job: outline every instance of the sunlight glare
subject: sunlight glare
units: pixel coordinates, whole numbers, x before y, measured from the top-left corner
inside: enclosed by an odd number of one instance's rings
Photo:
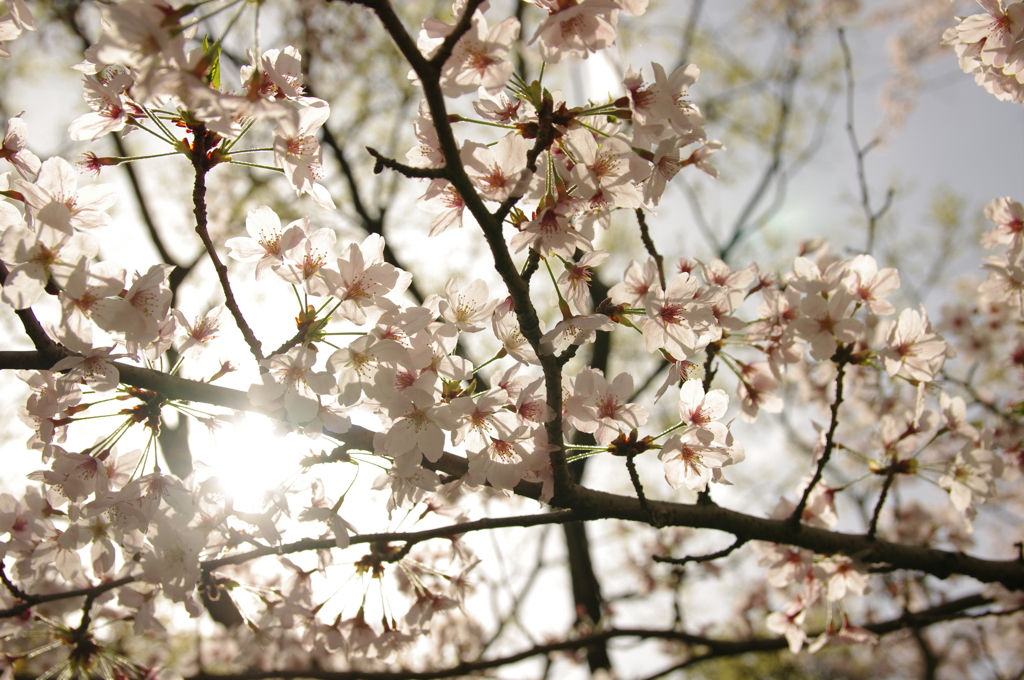
[[[294,489],[296,484],[303,484],[298,479],[301,468],[300,461],[311,454],[310,442],[308,438],[283,434],[272,420],[259,415],[247,414],[235,423],[226,423],[212,433],[203,433],[202,444],[194,446],[199,480],[216,478],[223,493],[232,499],[235,509],[247,512],[258,512],[264,508],[267,492],[283,486]]]

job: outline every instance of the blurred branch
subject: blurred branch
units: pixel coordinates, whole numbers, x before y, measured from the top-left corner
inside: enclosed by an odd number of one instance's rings
[[[685,66],[690,63],[689,56],[693,48],[694,38],[704,4],[704,0],[693,0],[682,33],[682,39],[677,67]]]
[[[859,142],[854,124],[855,106],[855,81],[853,73],[852,58],[843,27],[839,28],[837,32],[843,58],[846,81],[846,128],[848,137],[855,156],[857,176],[861,197],[861,205],[867,221],[867,243],[865,253],[873,253],[878,221],[891,206],[894,195],[894,189],[890,188],[883,203],[876,211],[871,208],[870,190],[867,183],[864,160],[867,154],[882,141],[878,136],[863,146]]]
[[[426,680],[461,677],[510,665],[537,656],[551,657],[555,653],[582,649],[598,642],[603,643],[619,638],[630,638],[672,641],[691,647],[705,647],[709,650],[650,677],[657,678],[679,669],[712,659],[754,653],[778,651],[789,647],[786,638],[755,639],[738,641],[721,640],[677,631],[640,628],[621,628],[602,631],[567,640],[536,646],[522,652],[492,659],[462,662],[453,667],[428,671],[332,671],[312,669],[294,671],[274,670],[224,674],[200,673],[189,677],[185,680],[260,680],[274,678],[285,680],[304,678],[319,680]],[[964,617],[966,610],[987,604],[991,601],[979,594],[915,613],[909,613],[882,623],[865,626],[867,630],[882,635],[908,628],[917,631],[920,627]]]

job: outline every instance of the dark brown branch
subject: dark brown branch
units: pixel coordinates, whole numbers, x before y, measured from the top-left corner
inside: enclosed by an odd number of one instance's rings
[[[110,590],[126,585],[135,581],[135,577],[127,576],[113,581],[105,582],[95,586],[68,591],[38,595],[31,595],[23,603],[0,611],[0,619],[20,616],[33,607],[40,604],[79,597],[95,597]]]
[[[629,476],[642,510],[650,516],[652,525],[657,526],[656,519],[650,512],[650,508],[637,471],[635,463],[635,455],[631,454],[627,454],[626,459],[626,465]]]
[[[199,123],[193,126],[194,139],[191,160],[195,173],[195,181],[193,191],[193,205],[197,224],[196,230],[214,266],[225,297],[225,303],[251,352],[258,362],[264,359],[261,346],[245,319],[235,299],[229,280],[227,268],[220,259],[208,231],[208,222],[206,204],[206,188],[205,177],[211,166],[208,151],[214,135],[207,131],[204,124]]]
[[[467,33],[472,26],[473,16],[477,8],[481,6],[487,0],[468,0],[458,21],[430,61],[433,66],[440,70],[451,55],[457,42]]]
[[[710,659],[752,653],[777,651],[789,647],[786,638],[755,639],[736,641],[720,640],[678,631],[636,628],[606,630],[575,638],[533,647],[522,652],[498,658],[459,663],[449,668],[426,671],[332,671],[317,669],[277,671],[251,671],[233,674],[212,674],[202,673],[192,676],[187,680],[268,680],[272,678],[287,680],[306,678],[317,680],[427,680],[460,677],[510,665],[534,657],[581,649],[597,643],[604,643],[616,638],[629,638],[673,641],[693,647],[707,648],[708,652],[689,658],[684,664],[689,665]],[[867,630],[882,635],[907,628],[917,629],[922,626],[961,618],[966,610],[987,604],[991,601],[978,594],[917,613],[909,613],[885,622],[864,626]],[[663,671],[658,677],[670,671]]]
[[[867,534],[868,538],[873,538],[876,534],[878,521],[889,491],[894,481],[896,473],[896,469],[890,469],[887,474],[885,481],[871,518]]]
[[[909,628],[913,631],[918,631],[923,627],[937,623],[967,618],[974,618],[975,615],[965,613],[967,610],[988,604],[991,600],[980,595],[972,595],[915,613],[906,613],[899,617],[882,623],[865,625],[865,629],[880,636]],[[646,678],[643,680],[655,680],[676,671],[710,660],[746,653],[754,653],[780,651],[789,645],[783,637],[765,640],[751,640],[753,648],[742,651],[737,651],[724,647],[711,647],[708,652],[687,659]],[[998,615],[1003,612],[990,612],[982,615]],[[818,637],[821,633],[808,634],[809,638]]]
[[[839,410],[843,400],[845,370],[850,358],[851,347],[841,345],[833,358],[836,362],[837,367],[836,390],[834,399],[831,405],[831,419],[829,428],[826,434],[824,449],[812,479],[804,491],[801,498],[789,519],[793,524],[799,524],[813,489],[821,479],[824,469],[827,464],[834,449],[834,438],[839,420]]]
[[[664,271],[664,260],[663,256],[659,254],[653,241],[650,235],[648,226],[642,209],[636,208],[635,212],[640,229],[640,234],[642,242],[647,252],[654,260],[657,266],[660,284],[663,291],[667,288],[665,272]]]
[[[1016,558],[1004,561],[984,559],[938,549],[892,543],[863,535],[838,532],[745,514],[715,505],[691,505],[648,499],[652,512],[668,526],[715,529],[749,540],[760,540],[802,547],[822,555],[846,554],[868,564],[889,564],[894,569],[916,570],[943,579],[955,575],[965,575],[985,583],[998,582],[1012,590],[1024,590],[1024,564]],[[114,362],[123,383],[157,392],[168,399],[194,401],[250,412],[262,412],[250,403],[246,392],[172,376],[156,371]],[[651,516],[641,508],[638,499],[575,486],[571,502],[553,498],[552,506],[575,510],[579,518],[587,520],[614,519],[648,523]],[[50,353],[26,352],[0,352],[0,370],[16,366],[47,369],[66,355],[66,351]],[[459,478],[467,472],[468,464],[465,458],[447,452],[437,461],[426,466]],[[522,482],[514,489],[517,494],[532,498],[540,498],[540,483]],[[354,427],[349,434],[336,436],[342,441],[369,431]]]
[[[404,164],[383,155],[371,147],[367,146],[366,151],[375,159],[374,174],[379,174],[386,168],[397,172],[408,178],[428,178],[432,179],[445,178],[447,173],[445,168],[437,168],[415,167]]]
[[[658,562],[682,565],[689,563],[697,563],[713,561],[727,556],[748,542],[749,539],[743,538],[736,538],[732,545],[713,553],[697,556],[688,556],[681,558],[677,558],[661,556],[653,556],[654,561]]]
[[[350,537],[349,544],[404,542],[408,549],[420,542],[437,538],[450,538],[466,533],[477,531],[513,527],[527,527],[568,522],[577,518],[576,514],[570,510],[549,513],[484,519],[415,532],[401,532],[366,534],[361,534]],[[210,571],[224,566],[244,563],[260,557],[334,548],[337,544],[334,538],[327,539],[306,539],[279,546],[268,546],[237,554],[205,561],[201,565],[204,570]]]
[[[56,344],[49,336],[42,327],[31,308],[14,311],[21,322],[26,334],[32,342],[34,347],[41,352],[50,351]],[[0,283],[5,283],[10,272],[4,263],[0,261]]]

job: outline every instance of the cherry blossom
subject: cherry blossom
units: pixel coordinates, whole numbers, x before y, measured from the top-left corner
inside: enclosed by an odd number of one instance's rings
[[[627,402],[633,391],[633,378],[627,373],[618,374],[610,384],[601,372],[595,369],[585,369],[575,377],[573,393],[565,402],[565,421],[582,431],[593,434],[598,444],[605,445],[610,443],[621,434],[636,430],[647,422],[648,412],[642,405]]]
[[[154,265],[143,275],[136,272],[132,286],[119,297],[100,300],[94,303],[92,317],[97,324],[106,330],[122,334],[127,341],[145,345],[156,339],[160,332],[161,326],[168,314],[172,293],[166,286],[166,280],[173,267],[169,265]]]
[[[113,205],[116,194],[114,188],[106,185],[90,185],[79,188],[73,166],[61,157],[53,157],[42,163],[35,181],[16,180],[16,186],[24,195],[29,214],[42,223],[70,234],[75,230],[91,229],[109,224],[111,218],[105,211]]]
[[[453,324],[463,332],[476,332],[484,330],[484,326],[478,325],[486,322],[497,307],[498,300],[488,300],[488,288],[486,283],[478,278],[466,287],[462,287],[457,277],[448,280],[445,288],[447,304],[442,306],[442,317],[448,322]]]
[[[84,114],[73,121],[67,130],[71,138],[79,141],[94,140],[108,133],[121,131],[135,118],[144,115],[144,111],[126,94],[135,81],[126,70],[111,67],[103,70],[95,77],[85,76],[83,95],[92,112]]]
[[[492,439],[506,439],[519,424],[514,412],[505,409],[509,399],[502,389],[489,391],[474,397],[459,397],[451,401],[448,415],[455,425],[451,433],[452,444],[456,446],[464,443],[469,451],[479,451],[487,447]]]
[[[512,195],[524,193],[526,187],[522,183],[526,169],[528,145],[525,139],[517,133],[510,133],[497,142],[493,147],[469,141],[463,145],[460,156],[468,174],[483,198],[501,203]]]
[[[514,488],[524,476],[531,461],[530,446],[529,442],[533,435],[530,429],[524,426],[520,426],[498,437],[490,437],[483,450],[469,456],[469,473],[482,475],[490,485],[498,489],[509,490]]]
[[[614,0],[583,0],[577,3],[563,3],[556,0],[530,0],[536,5],[548,11],[548,16],[540,25],[529,43],[538,42],[542,58],[549,63],[557,63],[565,57],[587,57],[591,53],[607,48],[615,41],[619,6]]]
[[[675,357],[689,357],[701,350],[713,339],[710,329],[713,319],[709,306],[695,299],[699,285],[698,280],[689,274],[681,274],[670,281],[665,292],[658,286],[649,293],[645,301],[646,318],[640,322],[647,350],[653,352],[663,348]]]
[[[312,370],[317,354],[305,347],[294,347],[285,354],[274,355],[260,363],[269,370],[261,376],[261,382],[251,386],[248,392],[250,401],[257,405],[273,409],[283,408],[290,423],[297,425],[310,421],[318,415],[319,395],[328,395],[338,387],[331,374]]]
[[[306,97],[298,113],[297,122],[293,122],[289,117],[281,118],[275,131],[274,147],[275,161],[284,172],[298,196],[308,194],[318,206],[333,211],[336,207],[328,191],[314,180],[322,179],[322,149],[316,137],[316,132],[327,120],[330,115],[330,108],[326,101]]]
[[[930,331],[927,318],[924,313],[911,309],[905,309],[888,332],[888,346],[880,353],[890,377],[898,375],[909,379],[925,381],[932,381],[945,360],[946,344],[939,336]]]
[[[439,408],[431,395],[420,390],[411,389],[402,394],[394,394],[391,400],[385,407],[394,422],[388,430],[384,443],[386,450],[396,458],[407,454],[416,449],[431,462],[437,461],[441,456],[445,439],[443,429],[451,429],[448,412]]]
[[[228,256],[240,261],[256,261],[256,280],[262,279],[268,271],[274,271],[284,264],[284,254],[298,246],[304,237],[303,222],[297,219],[282,229],[280,218],[269,206],[261,206],[250,211],[246,219],[246,227],[249,237],[237,237],[228,240],[225,245],[231,249]]]
[[[92,325],[89,321],[95,306],[100,300],[119,295],[124,288],[125,280],[125,271],[112,263],[101,261],[90,265],[84,257],[78,263],[67,278],[64,288],[60,293],[62,312],[61,324],[69,334],[77,338],[84,344],[91,345],[92,333]]]
[[[982,503],[996,493],[995,480],[1001,475],[1003,468],[1003,460],[986,448],[970,443],[958,452],[954,460],[949,463],[943,476],[938,480],[939,486],[949,491],[951,503],[969,519],[973,516],[973,504],[975,500]]]
[[[790,324],[788,330],[794,336],[810,343],[812,357],[821,361],[830,359],[834,355],[839,344],[848,344],[856,341],[863,329],[862,321],[849,317],[849,308],[853,301],[853,296],[844,289],[836,290],[828,299],[819,294],[811,294],[801,300],[800,310],[801,316]]]
[[[534,350],[527,339],[523,336],[516,316],[512,311],[510,299],[496,307],[491,317],[492,329],[495,336],[501,343],[504,352],[522,364],[538,364],[539,361]]]
[[[328,259],[338,238],[331,228],[322,228],[310,233],[309,218],[301,218],[297,225],[302,232],[303,238],[298,244],[283,254],[283,263],[274,270],[285,281],[304,288],[307,293],[316,296],[326,296],[330,294],[330,289],[323,271],[328,264]]]
[[[178,322],[179,326],[184,332],[176,344],[176,350],[183,356],[194,359],[199,357],[211,342],[219,337],[223,319],[226,309],[223,305],[219,305],[201,318],[197,317],[191,324],[183,313],[177,310],[172,312]]]
[[[431,181],[425,193],[417,201],[417,205],[426,211],[439,214],[430,224],[429,236],[435,236],[443,232],[451,226],[462,227],[465,208],[465,203],[461,196],[455,188],[448,180],[439,179]]]
[[[983,234],[981,241],[983,246],[987,248],[993,248],[999,245],[1009,245],[1011,250],[1017,249],[1024,230],[1024,206],[1008,197],[992,200],[985,208],[985,217],[995,223],[996,227]]]
[[[384,296],[390,294],[401,294],[408,286],[411,278],[407,273],[384,261],[385,240],[378,234],[369,234],[361,244],[350,243],[347,257],[341,257],[336,260],[337,269],[324,269],[322,273],[328,292],[342,302],[337,310],[338,315],[356,324],[365,324],[367,311],[384,310]]]
[[[690,427],[685,433],[672,435],[664,444],[659,454],[659,459],[663,461],[666,479],[674,490],[684,486],[693,491],[706,491],[709,482],[715,481],[714,474],[719,468],[732,462],[726,449],[715,444],[714,435],[709,431]]]
[[[11,163],[22,178],[30,181],[34,179],[39,171],[41,164],[39,158],[27,148],[27,126],[18,115],[7,120],[2,145],[0,145],[0,158],[4,158]]]
[[[596,250],[585,254],[576,263],[565,263],[565,269],[556,281],[559,290],[566,301],[571,302],[579,312],[585,313],[591,309],[590,290],[590,284],[593,274],[592,268],[599,266],[608,258],[609,253],[601,250]]]
[[[60,282],[66,282],[75,267],[81,260],[92,257],[98,250],[98,243],[92,235],[79,233],[71,234],[43,223],[38,229],[25,228],[15,224],[7,228],[0,240],[0,258],[14,265],[3,284],[2,299],[16,309],[25,309],[34,304],[42,295],[47,284],[51,277]],[[0,204],[0,220],[13,210],[8,204]]]
[[[543,254],[551,253],[569,259],[577,248],[586,251],[594,250],[592,242],[576,229],[570,220],[575,208],[563,197],[555,201],[550,197],[545,197],[532,220],[521,225],[519,233],[512,238],[510,246],[514,253],[529,248]]]
[[[519,36],[520,24],[516,17],[510,17],[490,27],[481,11],[476,11],[469,30],[456,44],[441,73],[441,86],[445,96],[456,97],[478,89],[494,96],[503,90],[506,82],[514,71],[514,66],[505,57]]]
[[[615,284],[609,291],[609,298],[617,304],[624,304],[631,307],[635,307],[643,305],[647,296],[658,283],[658,269],[657,264],[652,258],[643,262],[631,261],[624,275],[623,281]]]

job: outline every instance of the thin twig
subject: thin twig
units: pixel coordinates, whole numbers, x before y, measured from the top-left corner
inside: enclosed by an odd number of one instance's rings
[[[850,358],[851,347],[847,346],[840,346],[834,357],[837,367],[836,390],[835,397],[831,406],[831,419],[829,428],[826,434],[825,446],[812,479],[806,488],[800,500],[789,519],[790,522],[798,525],[813,489],[820,480],[834,448],[834,437],[839,421],[838,414],[843,398],[845,370]]]
[[[677,558],[661,556],[653,556],[654,561],[659,562],[681,565],[689,563],[697,563],[713,561],[727,556],[748,542],[748,538],[741,538],[737,537],[731,545],[723,549],[713,553],[697,556],[688,556],[681,558]]]
[[[375,160],[375,164],[373,170],[374,174],[380,174],[385,168],[390,169],[409,178],[418,178],[435,179],[447,177],[447,172],[446,168],[413,167],[399,162],[385,156],[371,147],[367,146],[366,150]]]
[[[874,538],[876,534],[878,521],[889,491],[895,479],[896,469],[890,469],[887,475],[882,489],[871,518],[867,534],[868,538]]]
[[[659,254],[653,241],[650,235],[648,226],[642,209],[636,208],[635,212],[640,229],[640,235],[644,246],[649,255],[654,259],[658,270],[660,284],[663,291],[667,289],[664,267],[664,260],[663,256]]]
[[[847,117],[846,130],[855,157],[857,176],[861,197],[861,205],[867,221],[867,243],[865,253],[873,252],[878,221],[890,208],[894,195],[894,191],[891,187],[887,192],[885,200],[878,210],[873,210],[871,206],[870,191],[867,183],[864,160],[866,156],[881,140],[877,138],[863,146],[859,143],[854,123],[855,100],[854,93],[855,83],[852,65],[852,56],[845,35],[845,30],[841,26],[837,31],[839,41],[843,56],[845,77],[847,85],[846,110]]]
[[[640,628],[613,628],[556,642],[534,646],[524,651],[497,658],[463,662],[451,667],[419,672],[405,669],[394,671],[332,671],[319,669],[246,671],[234,674],[208,674],[204,672],[191,676],[186,680],[269,680],[273,678],[292,680],[303,678],[318,680],[430,680],[471,676],[538,656],[549,657],[555,653],[583,649],[594,644],[621,638],[674,641],[692,647],[703,647],[709,650],[650,677],[657,678],[681,667],[716,658],[777,651],[787,648],[789,644],[784,637],[738,640],[721,640],[678,631]],[[974,595],[917,613],[907,613],[895,619],[865,626],[867,630],[882,635],[910,627],[916,629],[920,626],[963,618],[966,610],[987,604],[992,600],[979,595]],[[817,637],[825,632],[810,633],[808,637]]]
[[[206,188],[205,177],[211,166],[207,155],[208,146],[212,139],[212,134],[207,131],[204,124],[200,123],[193,127],[194,139],[191,159],[195,172],[195,180],[193,192],[194,213],[197,221],[196,229],[213,264],[225,296],[225,304],[231,313],[251,352],[258,362],[264,359],[261,346],[245,319],[236,301],[230,284],[227,268],[220,259],[209,233],[206,203]]]

